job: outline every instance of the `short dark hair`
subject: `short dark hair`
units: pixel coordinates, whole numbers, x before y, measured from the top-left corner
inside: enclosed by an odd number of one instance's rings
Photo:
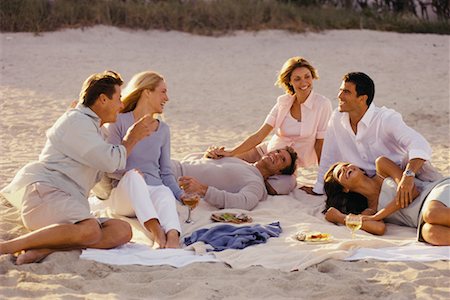
[[[122,86],[123,82],[121,75],[113,71],[105,71],[105,72],[93,74],[86,79],[83,84],[80,94],[80,98],[79,102],[88,107],[92,106],[101,94],[105,94],[109,98],[111,98],[115,91],[115,86],[117,85]]]
[[[288,146],[287,145],[284,149],[288,152],[291,158],[291,164],[287,167],[281,170],[281,174],[287,175],[291,175],[295,172],[296,168],[296,163],[298,156],[296,152],[292,147]]]
[[[373,81],[367,74],[360,72],[351,72],[344,75],[343,80],[346,82],[350,82],[354,84],[355,84],[357,96],[366,95],[367,95],[366,105],[369,107],[372,102],[374,98],[375,92],[375,86]]]
[[[325,201],[325,209],[321,212],[324,213],[331,207],[333,207],[345,214],[359,214],[367,208],[368,208],[368,202],[366,197],[358,193],[352,192],[344,192],[343,187],[335,178],[333,175],[333,172],[340,162],[339,162],[332,165],[324,176],[324,187],[325,193],[327,197]]]

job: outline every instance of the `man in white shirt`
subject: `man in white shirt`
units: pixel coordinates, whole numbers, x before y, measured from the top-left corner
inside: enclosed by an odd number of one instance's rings
[[[424,180],[433,180],[438,179],[440,175],[432,167],[429,163],[431,157],[432,149],[423,136],[405,124],[400,114],[394,110],[383,107],[377,107],[372,103],[375,91],[374,84],[369,76],[360,72],[353,72],[345,75],[338,94],[339,103],[337,108],[333,113],[329,122],[324,142],[317,180],[314,188],[306,187],[301,188],[311,194],[323,194],[324,175],[332,164],[339,161],[348,162],[356,165],[366,171],[369,176],[373,176],[375,172],[375,162],[378,157],[383,156],[387,157],[403,167],[405,171],[398,185],[397,199],[400,203],[409,204],[412,200],[412,192],[414,185],[414,178],[416,173],[420,174]]]
[[[20,210],[21,218],[25,226],[32,232],[8,241],[0,242],[0,254],[16,254],[16,264],[38,262],[53,252],[86,248],[99,248],[104,249],[116,247],[130,241],[132,234],[130,225],[122,220],[114,219],[96,219],[91,215],[88,201],[89,191],[100,178],[102,172],[111,172],[125,167],[127,156],[138,142],[155,130],[157,125],[150,116],[142,118],[132,126],[120,145],[107,144],[101,134],[100,127],[105,123],[114,122],[123,105],[120,99],[122,80],[119,74],[109,71],[91,75],[83,84],[78,105],[64,113],[47,132],[47,140],[38,161],[27,164],[16,175],[12,182],[2,190],[3,195]]]

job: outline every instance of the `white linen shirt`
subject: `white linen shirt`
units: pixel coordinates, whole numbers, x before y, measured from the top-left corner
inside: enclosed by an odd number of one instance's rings
[[[112,172],[116,170],[125,168],[127,154],[124,145],[115,145],[107,143],[103,138],[100,127],[100,118],[89,108],[79,104],[76,108],[65,112],[46,133],[47,140],[37,162],[29,163],[18,172],[12,182],[0,192],[16,207],[21,207],[23,189],[30,184],[37,182],[43,182],[81,199],[87,199],[94,184],[100,180],[103,172]]]
[[[386,156],[400,166],[407,159],[408,161],[415,158],[427,160],[431,159],[432,150],[429,144],[423,136],[405,124],[400,114],[392,109],[384,107],[377,107],[372,103],[357,126],[357,133],[355,134],[351,127],[348,113],[344,112],[339,112],[337,108],[333,113],[329,122],[325,138],[316,182],[313,191],[319,194],[325,193],[323,188],[324,182],[323,177],[331,165],[339,161],[352,163],[366,171],[369,176],[375,175],[375,160],[380,156]]]

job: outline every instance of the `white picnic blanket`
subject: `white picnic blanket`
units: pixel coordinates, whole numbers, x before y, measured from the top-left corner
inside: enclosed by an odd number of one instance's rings
[[[351,260],[367,259],[424,261],[450,259],[450,247],[434,247],[416,242],[416,229],[388,224],[386,234],[382,237],[369,234],[363,231],[358,231],[353,241],[347,227],[331,224],[325,220],[322,213],[324,197],[311,196],[298,189],[287,196],[271,196],[265,201],[261,202],[253,211],[225,210],[220,212],[245,212],[253,218],[253,224],[266,224],[279,221],[283,230],[279,238],[270,238],[267,243],[248,247],[241,250],[231,249],[213,253],[216,259],[238,269],[256,265],[262,266],[266,268],[288,271],[303,269],[328,259]],[[199,257],[204,251],[205,247],[197,244],[186,249],[195,249],[197,254],[193,255],[192,251],[180,250],[153,250],[149,248],[152,244],[151,237],[142,227],[136,219],[124,218],[131,223],[133,230],[133,241],[141,246],[128,246],[113,250],[96,250],[90,249],[83,251],[81,258],[91,259],[113,264],[119,261],[126,263],[129,256],[129,263],[145,265],[168,264],[174,266],[179,266],[204,259],[206,261],[214,261],[211,255]],[[218,224],[210,220],[210,215],[218,210],[206,203],[202,202],[193,212],[194,224],[188,224],[182,223],[182,238],[188,236],[194,231],[201,228],[209,228]],[[295,238],[296,233],[305,230],[330,233],[333,237],[331,242],[324,244],[316,244],[301,242]],[[101,209],[102,204],[100,200],[90,199],[99,216],[112,216],[108,209]],[[187,213],[187,208],[180,205],[178,210],[181,221],[185,220]],[[182,263],[178,262],[177,251],[184,259]],[[141,256],[143,249],[148,249],[148,254]]]

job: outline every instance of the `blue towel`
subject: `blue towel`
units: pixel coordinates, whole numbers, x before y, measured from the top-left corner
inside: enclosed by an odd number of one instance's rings
[[[279,222],[275,222],[264,226],[263,225],[245,226],[239,227],[227,224],[213,227],[209,229],[200,229],[192,233],[192,235],[185,238],[185,244],[188,245],[200,241],[207,243],[213,247],[215,251],[220,251],[228,249],[242,249],[249,246],[266,242],[269,237],[278,237],[282,230]]]

